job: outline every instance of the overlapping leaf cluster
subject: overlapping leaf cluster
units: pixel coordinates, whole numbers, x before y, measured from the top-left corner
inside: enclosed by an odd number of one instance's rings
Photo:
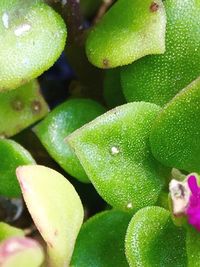
[[[73,43],[65,50],[81,82],[85,83],[81,70],[91,77],[91,82],[86,83],[78,98],[67,100],[48,113],[49,109],[39,90],[36,78],[53,64],[64,49],[67,33],[65,23],[59,14],[42,1],[29,1],[25,4],[19,0],[0,2],[0,40],[0,195],[7,197],[20,197],[22,193],[28,209],[37,228],[47,245],[47,256],[38,242],[26,237],[23,231],[3,223],[0,224],[0,265],[10,267],[18,265],[28,266],[31,257],[33,267],[41,266],[106,267],[149,267],[157,266],[192,267],[200,265],[199,250],[200,234],[187,223],[187,219],[178,224],[171,214],[168,198],[168,185],[176,169],[185,173],[200,172],[200,30],[200,1],[182,0],[137,0],[133,1],[117,0],[95,26],[91,28],[85,42],[85,50],[89,61],[98,68],[105,69],[105,77],[86,61],[80,61],[84,56],[82,48]],[[69,175],[86,184],[91,183],[103,200],[108,203],[107,210],[87,220],[82,227],[84,211],[81,201],[72,184],[44,161],[45,166],[37,165],[37,157],[33,159],[38,146],[31,150],[33,156],[17,142],[9,139],[26,128],[41,119],[32,130],[48,153],[64,171],[65,177]],[[85,17],[90,17],[102,5],[101,1],[85,1],[81,0],[81,9]],[[94,91],[100,86],[99,79],[103,79],[104,95],[104,103],[87,98],[92,86]],[[74,62],[74,48],[79,49]],[[69,8],[69,3],[63,3],[63,8]]]

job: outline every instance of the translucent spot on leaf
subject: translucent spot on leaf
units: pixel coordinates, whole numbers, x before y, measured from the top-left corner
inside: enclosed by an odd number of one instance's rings
[[[32,102],[32,106],[31,107],[33,111],[33,113],[39,113],[42,107],[41,108],[41,103],[40,102],[35,100],[35,101]]]
[[[9,27],[9,17],[7,13],[5,12],[2,17],[2,21],[5,28],[8,29]]]
[[[111,154],[113,155],[115,155],[119,154],[120,151],[119,150],[117,147],[113,146],[111,149]]]
[[[133,207],[132,203],[131,202],[127,204],[127,208],[130,209],[134,208]]]
[[[16,28],[14,32],[16,36],[20,36],[27,32],[31,29],[31,26],[28,24],[24,24],[22,25],[21,25],[17,28]]]

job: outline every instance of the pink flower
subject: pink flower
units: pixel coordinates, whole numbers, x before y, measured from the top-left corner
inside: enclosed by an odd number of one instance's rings
[[[196,230],[200,231],[200,188],[197,183],[197,179],[196,176],[192,175],[190,176],[189,177],[187,181],[188,185],[188,186],[191,192],[187,209],[186,210],[186,214],[188,217],[188,221]]]

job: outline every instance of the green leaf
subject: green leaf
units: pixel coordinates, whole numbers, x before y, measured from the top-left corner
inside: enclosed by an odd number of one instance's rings
[[[111,210],[96,215],[89,219],[82,227],[77,239],[72,259],[70,266],[73,267],[109,267],[113,266],[118,267],[128,267],[128,264],[126,260],[125,253],[124,243],[126,231],[129,222],[131,218],[129,214],[125,212],[115,210]]]
[[[43,117],[48,113],[48,107],[45,101],[40,92],[39,85],[35,79],[27,84],[22,86],[15,90],[3,92],[0,93],[0,123],[1,127],[0,132],[0,136],[9,137],[14,135],[30,125],[34,123]]]
[[[200,75],[200,30],[200,7],[199,0],[194,1],[188,0],[168,0],[163,2],[165,6],[167,17],[166,46],[166,52],[162,55],[153,55],[143,58],[129,66],[123,68],[121,74],[121,80],[124,93],[127,101],[145,101],[154,103],[159,105],[163,105],[169,101],[176,93],[186,86]]]
[[[111,68],[128,64],[148,54],[160,54],[165,52],[165,33],[166,19],[164,6],[161,0],[142,0],[144,1],[138,0],[131,1],[123,0],[118,0],[104,16],[101,20],[99,24],[96,25],[89,35],[86,45],[86,51],[89,61],[96,66],[102,68]]]
[[[170,217],[170,213],[162,208],[158,207],[146,207],[135,214],[132,219],[129,225],[127,232],[125,245],[126,247],[126,253],[129,264],[130,267],[167,267],[171,266],[176,267],[184,267],[188,266],[185,245],[185,231],[181,228],[174,226],[172,222]]]
[[[149,205],[153,205],[157,200],[164,183],[162,178],[166,175],[159,173],[164,170],[157,161],[151,155],[149,144],[149,136],[152,124],[160,108],[154,104],[141,102],[142,103],[130,103],[116,108],[108,112],[71,134],[67,139],[72,148],[73,148],[88,176],[100,195],[110,204],[116,208],[134,210]]]
[[[73,186],[59,173],[47,167],[35,165],[36,166],[24,166],[17,168],[17,175],[27,207],[34,221],[36,226],[44,239],[47,243],[50,265],[54,267],[63,267],[69,264],[73,250],[75,241],[83,220],[83,208],[80,199]]]
[[[96,102],[92,100],[86,99],[73,99],[67,101],[59,106],[55,109],[40,123],[34,128],[34,131],[51,156],[56,160],[63,169],[71,175],[75,177],[79,180],[83,182],[90,182],[85,172],[75,154],[69,146],[64,142],[64,138],[75,130],[79,128],[86,123],[92,120],[98,116],[105,112],[105,108]]]
[[[14,141],[5,139],[0,139],[0,195],[2,195],[8,197],[18,197],[21,195],[21,191],[17,181],[15,171],[18,166],[22,165],[31,164],[35,164],[34,160],[27,150],[26,150],[20,145]]]
[[[152,130],[150,139],[152,151],[154,155],[159,161],[168,166],[170,166],[190,172],[200,172],[200,148],[198,144],[200,137],[200,114],[199,110],[200,104],[200,78],[199,78],[191,84],[174,97],[166,106],[159,115],[154,124]]]
[[[108,107],[110,108],[114,108],[115,107],[123,104],[126,103],[122,90],[120,78],[120,68],[116,68],[114,69],[106,70],[104,82],[104,98]]]
[[[12,237],[23,237],[25,235],[24,231],[20,229],[9,225],[9,224],[2,222],[0,222],[0,242],[1,242]]]
[[[188,262],[187,267],[199,267],[200,261],[200,249],[199,251],[200,243],[200,233],[195,229],[192,226],[188,225],[187,229],[186,240],[186,244],[187,254]]]
[[[43,250],[39,244],[39,243],[34,240],[29,238],[20,237],[16,237],[7,240],[0,244],[0,266],[3,267],[17,267],[15,266],[25,267],[29,266],[30,267],[40,267],[44,260],[44,255]]]
[[[5,0],[0,0],[0,18],[1,16],[0,32],[0,90],[14,89],[36,77],[52,66],[59,56],[64,48],[66,37],[66,27],[61,17],[50,7],[40,1]]]

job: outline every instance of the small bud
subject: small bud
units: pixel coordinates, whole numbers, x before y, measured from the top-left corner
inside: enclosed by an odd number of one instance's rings
[[[173,179],[170,183],[169,187],[173,205],[173,212],[175,216],[187,216],[188,222],[190,224],[198,231],[200,231],[200,186],[198,186],[197,179],[196,175],[192,174],[188,176],[184,182],[180,182]]]
[[[169,187],[171,195],[173,206],[173,212],[175,216],[177,216],[184,215],[188,205],[190,194],[190,190],[189,190],[187,182],[180,182],[173,179],[170,183]]]

